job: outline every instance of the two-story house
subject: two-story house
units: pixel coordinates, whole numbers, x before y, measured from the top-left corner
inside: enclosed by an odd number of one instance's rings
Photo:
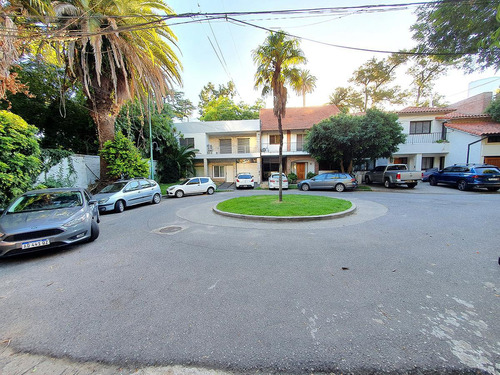
[[[393,162],[408,164],[411,169],[423,170],[435,167],[440,168],[457,163],[488,163],[500,166],[500,124],[493,122],[490,116],[483,113],[492,99],[492,92],[476,95],[443,108],[408,107],[398,112],[399,120],[407,137],[405,144],[400,145],[398,151],[393,154]]]
[[[318,123],[323,120],[340,113],[339,109],[334,105],[326,105],[324,106],[292,108],[287,108],[285,117],[282,118],[283,138],[283,170],[287,173],[293,172],[297,175],[299,180],[305,179],[308,172],[318,173],[319,169],[317,161],[308,154],[304,148],[306,133],[313,125]],[[271,172],[275,172],[279,170],[279,135],[277,118],[274,116],[273,109],[260,109],[261,135],[261,144],[262,170],[263,178],[266,179]]]
[[[256,182],[260,184],[261,168],[260,139],[260,120],[235,120],[230,121],[191,122],[175,124],[183,136],[179,141],[181,145],[189,145],[198,150],[194,162],[196,176],[211,176],[215,182],[233,182],[237,174],[243,172],[251,173],[255,178]]]

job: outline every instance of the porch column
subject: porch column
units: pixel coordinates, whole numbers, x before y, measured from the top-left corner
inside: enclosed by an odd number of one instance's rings
[[[413,170],[420,171],[422,170],[422,154],[416,154],[415,157],[415,169]],[[412,169],[411,167],[410,169]]]

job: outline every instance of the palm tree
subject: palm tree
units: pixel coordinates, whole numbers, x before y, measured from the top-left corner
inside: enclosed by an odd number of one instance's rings
[[[299,47],[299,42],[297,39],[288,37],[283,31],[277,32],[270,32],[263,44],[258,47],[252,53],[253,59],[257,66],[257,71],[255,74],[255,88],[262,88],[262,95],[265,96],[272,92],[273,98],[273,112],[278,121],[278,128],[280,137],[279,154],[279,201],[282,202],[282,158],[283,140],[282,117],[285,117],[286,112],[287,92],[286,83],[290,83],[297,74],[296,64],[305,63],[306,59],[302,51]]]
[[[303,107],[307,106],[305,98],[307,93],[312,93],[316,87],[316,83],[317,79],[315,76],[311,75],[309,70],[299,69],[298,72],[298,76],[292,82],[292,88],[298,95],[302,95],[303,99]]]
[[[161,0],[69,0],[65,2],[56,2],[54,6],[57,22],[56,40],[60,41],[55,44],[58,54],[64,57],[67,70],[71,75],[82,82],[92,117],[97,127],[100,149],[106,141],[114,138],[116,117],[123,104],[136,96],[146,105],[150,96],[154,98],[159,109],[174,83],[181,84],[180,71],[180,62],[170,45],[175,45],[176,37],[164,23],[158,13],[172,14],[172,10]],[[101,176],[106,176],[106,165],[101,161]]]

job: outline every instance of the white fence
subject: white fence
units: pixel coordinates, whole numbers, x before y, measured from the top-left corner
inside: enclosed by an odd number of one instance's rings
[[[48,180],[52,180],[57,181],[67,186],[81,187],[86,188],[97,180],[100,174],[100,157],[91,155],[78,155],[76,154],[64,159],[58,164],[54,166],[47,172],[40,175],[37,179],[37,184],[42,184]]]

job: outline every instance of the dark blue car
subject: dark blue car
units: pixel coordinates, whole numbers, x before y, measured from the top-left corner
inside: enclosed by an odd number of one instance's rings
[[[498,191],[500,188],[500,169],[496,166],[484,164],[457,164],[448,167],[436,172],[429,176],[429,184],[436,187],[439,183],[457,186],[459,190],[463,191],[475,188],[486,188],[490,191]]]

